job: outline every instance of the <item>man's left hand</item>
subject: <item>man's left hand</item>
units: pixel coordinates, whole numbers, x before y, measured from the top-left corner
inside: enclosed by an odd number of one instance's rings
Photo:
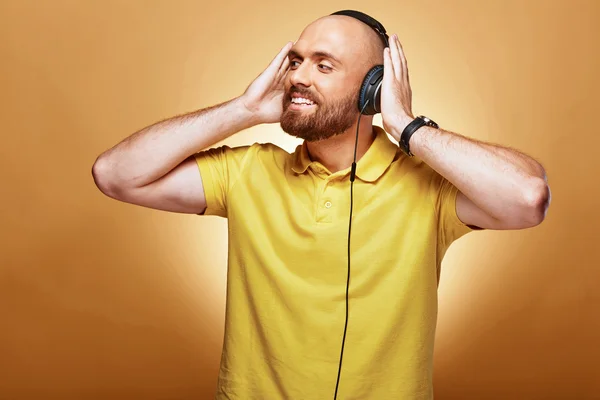
[[[384,49],[384,74],[381,91],[381,111],[384,130],[394,137],[398,141],[403,130],[414,118],[412,111],[412,94],[410,86],[406,60],[399,40],[396,33],[389,38],[389,48]]]

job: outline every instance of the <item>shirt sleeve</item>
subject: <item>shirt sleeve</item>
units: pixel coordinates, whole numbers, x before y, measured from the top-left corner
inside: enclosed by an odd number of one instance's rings
[[[250,146],[230,147],[226,145],[205,150],[195,154],[195,160],[199,169],[202,181],[207,207],[202,215],[214,215],[227,218],[228,196],[234,186],[242,174],[245,166],[247,163]]]
[[[430,191],[438,220],[438,237],[442,245],[447,248],[451,243],[466,234],[476,229],[475,228],[465,224],[459,218],[456,211],[456,203],[457,195],[459,191],[457,187],[437,172],[432,170],[433,174],[430,186]]]

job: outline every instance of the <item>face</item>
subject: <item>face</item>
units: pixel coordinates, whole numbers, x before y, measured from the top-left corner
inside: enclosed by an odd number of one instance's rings
[[[290,65],[285,82],[285,93],[283,99],[283,113],[281,117],[281,129],[293,136],[310,141],[323,140],[346,132],[356,123],[359,115],[358,106],[359,89],[363,78],[357,65],[351,61],[356,54],[351,42],[352,36],[343,35],[345,30],[322,21],[318,21],[308,26],[289,53]]]
[[[310,141],[322,140],[346,132],[357,121],[358,115],[357,109],[358,95],[358,89],[343,96],[329,96],[329,101],[306,88],[299,86],[291,86],[283,100],[283,113],[281,119],[281,129],[293,136]],[[308,105],[307,100],[313,103]]]

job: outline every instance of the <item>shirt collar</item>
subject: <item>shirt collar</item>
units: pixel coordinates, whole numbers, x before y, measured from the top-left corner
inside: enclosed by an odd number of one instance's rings
[[[398,146],[390,141],[385,131],[380,126],[372,126],[376,135],[374,141],[363,156],[357,163],[356,173],[357,177],[364,181],[371,182],[375,181],[383,174],[393,161],[398,150]],[[306,140],[300,145],[298,145],[292,156],[292,170],[299,174],[304,174],[309,167],[318,164],[321,169],[325,169],[322,165],[315,161],[311,161],[307,149]],[[338,172],[341,176],[349,173],[351,168],[349,167],[342,171]]]

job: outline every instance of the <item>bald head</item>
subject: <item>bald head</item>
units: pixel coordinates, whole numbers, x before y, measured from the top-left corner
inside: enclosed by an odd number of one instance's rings
[[[357,122],[357,118],[360,112],[359,103],[360,88],[367,73],[373,66],[383,64],[383,42],[375,31],[366,24],[352,17],[337,15],[321,17],[306,27],[287,55],[290,62],[285,78],[284,88],[286,93],[283,97],[281,126],[284,131],[294,136],[310,141],[317,141],[348,132]]]
[[[383,64],[383,55],[384,45],[380,37],[373,29],[363,22],[352,17],[341,15],[329,15],[320,18],[308,25],[301,34],[299,41],[304,39],[314,43],[322,41],[332,46],[341,58],[358,65],[361,70],[367,70],[376,65]]]

